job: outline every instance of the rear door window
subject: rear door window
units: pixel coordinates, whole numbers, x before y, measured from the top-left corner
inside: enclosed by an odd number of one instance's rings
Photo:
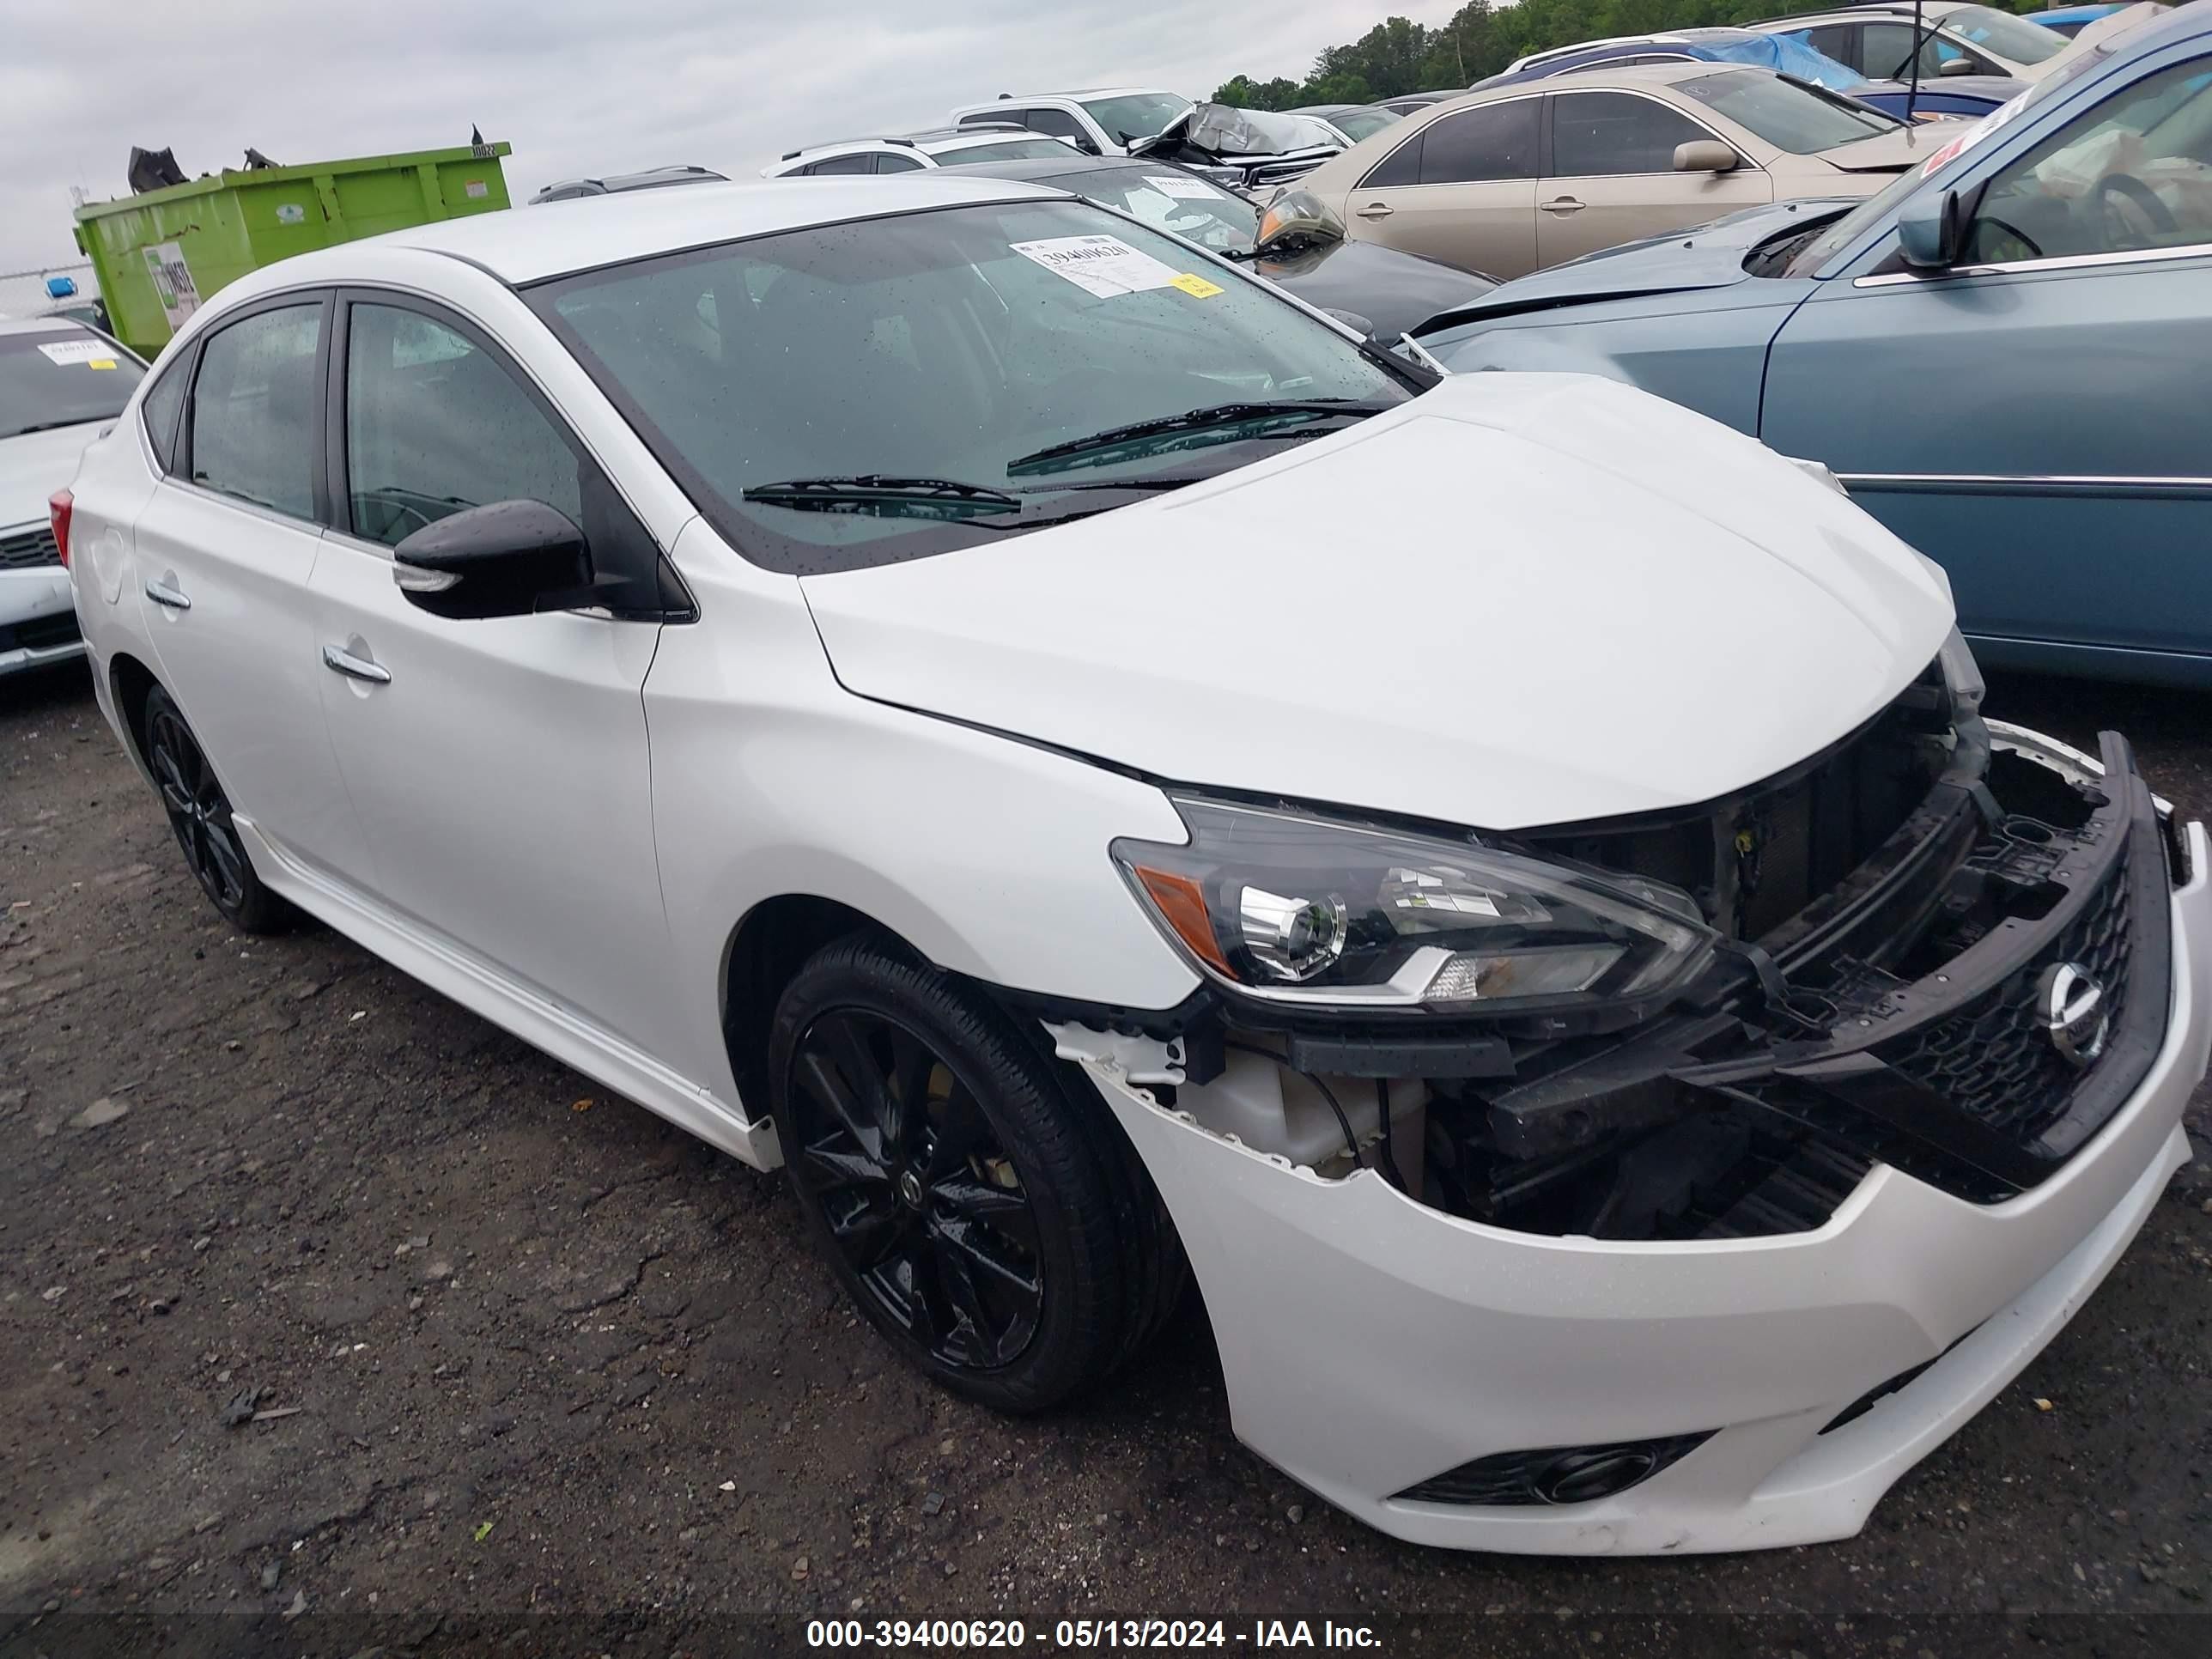
[[[1474,183],[1534,178],[1537,171],[1538,118],[1541,99],[1531,96],[1457,112],[1432,123],[1423,134],[1419,179],[1424,185]]]
[[[255,313],[211,333],[202,346],[191,394],[189,422],[190,481],[204,488],[295,518],[314,520],[316,461],[322,438],[319,368],[324,306],[317,301]]]

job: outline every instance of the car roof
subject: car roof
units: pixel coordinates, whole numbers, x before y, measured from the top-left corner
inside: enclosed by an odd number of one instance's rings
[[[598,197],[546,204],[528,212],[493,212],[432,222],[292,257],[257,272],[288,284],[303,279],[343,281],[350,248],[405,247],[445,255],[473,264],[508,285],[522,284],[566,273],[751,236],[940,207],[1050,197],[1064,194],[1024,184],[949,176],[945,169],[926,168],[896,174],[771,179]]]
[[[540,192],[587,187],[597,191],[611,193],[695,182],[727,181],[727,175],[697,165],[677,164],[625,173],[584,177],[559,180],[549,185]]]
[[[1627,84],[1668,84],[1722,74],[1775,74],[1763,66],[1700,59],[1646,64],[1599,64],[1546,79],[1540,84],[1547,88],[1566,88],[1603,82]],[[1494,89],[1499,94],[1525,92],[1536,83],[1526,82]]]
[[[1151,157],[1093,156],[1070,148],[1066,158],[1047,157],[1022,158],[995,161],[957,163],[937,170],[941,173],[1026,180],[1078,178],[1085,173],[1132,170],[1181,174],[1206,182],[1201,176],[1182,166]]]
[[[1037,136],[1018,123],[1010,121],[992,125],[949,126],[921,130],[904,133],[863,135],[813,143],[784,153],[779,160],[788,161],[866,148],[928,149],[938,146],[961,146],[1015,136]]]
[[[42,332],[70,331],[96,333],[94,330],[76,319],[64,316],[47,315],[30,318],[15,319],[0,318],[0,337]]]
[[[994,103],[1015,105],[1055,100],[1082,100],[1136,95],[1185,96],[1169,88],[1156,87],[1123,86],[1070,90],[1042,91],[1035,93],[1000,94],[995,98],[960,105],[956,112],[972,113],[988,108]]]

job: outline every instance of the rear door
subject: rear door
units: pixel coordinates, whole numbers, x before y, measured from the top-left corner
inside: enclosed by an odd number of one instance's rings
[[[1677,146],[1698,140],[1717,140],[1743,155],[1735,142],[1656,96],[1618,89],[1556,93],[1549,100],[1551,132],[1547,170],[1536,191],[1537,262],[1545,268],[1601,249],[1681,228],[1773,199],[1772,179],[1747,157],[1732,173],[1677,172],[1672,164]]]
[[[2071,647],[2076,665],[2094,665],[2096,650],[2212,654],[2212,469],[2204,437],[2212,416],[2204,368],[2212,353],[2212,58],[2198,55],[2156,67],[2038,139],[1992,143],[1983,164],[1945,175],[1975,214],[1966,258],[1949,272],[1923,276],[1896,261],[1893,241],[1869,252],[1852,273],[1832,276],[1779,332],[1771,355],[1760,434],[1773,448],[1828,463],[1862,505],[1948,570],[1965,630],[1994,645],[1992,659],[2036,662],[2038,647]]]
[[[1346,204],[1353,236],[1502,278],[1526,274],[1538,264],[1534,206],[1541,93],[1478,105],[1427,121],[1370,171]]]
[[[653,834],[642,686],[661,623],[611,596],[607,609],[464,621],[435,617],[410,603],[395,583],[392,549],[415,530],[465,507],[524,498],[551,505],[584,529],[596,576],[639,574],[648,593],[659,556],[643,526],[527,376],[475,325],[411,296],[359,291],[343,296],[332,366],[340,386],[331,465],[334,525],[313,576],[318,696],[346,787],[365,829],[369,856],[356,879],[424,933],[447,938],[544,995],[650,1052],[659,1045],[653,1022],[669,1009],[666,938]]]
[[[309,591],[327,508],[320,423],[330,311],[328,295],[292,294],[257,303],[211,328],[200,339],[170,476],[158,483],[134,528],[140,595],[162,684],[182,708],[236,814],[298,861],[327,868],[357,863],[362,844],[323,727]]]

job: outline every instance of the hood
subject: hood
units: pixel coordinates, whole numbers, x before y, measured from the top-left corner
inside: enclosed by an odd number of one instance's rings
[[[1063,526],[889,567],[800,579],[837,678],[852,692],[1091,755],[1159,778],[1503,830],[1686,805],[1736,790],[1805,759],[1876,713],[1933,659],[1953,623],[1942,575],[1841,496],[1741,434],[1632,388],[1582,375],[1489,374],[1453,378],[1401,408],[1201,483]]]
[[[0,532],[12,531],[26,524],[44,524],[48,517],[48,499],[52,492],[72,483],[85,448],[117,417],[108,416],[102,420],[0,440]]]
[[[1439,314],[1479,302],[1498,286],[1493,279],[1373,242],[1336,240],[1311,245],[1288,257],[1263,252],[1245,266],[1317,308],[1350,313],[1366,319],[1374,339],[1389,345]]]
[[[1721,218],[1688,233],[1673,232],[1602,251],[1504,283],[1486,296],[1432,319],[1425,331],[1552,307],[1679,291],[1723,288],[1748,280],[1743,261],[1751,250],[1773,237],[1857,204],[1855,198],[1801,200],[1761,205]]]
[[[1937,93],[1986,99],[1994,106],[2007,102],[2028,88],[2028,82],[2006,76],[1961,76],[1925,78],[1919,82],[1919,93],[1923,97]],[[1867,80],[1847,90],[1854,96],[1863,96],[1870,92],[1902,95],[1911,90],[1909,82],[1899,79]]]
[[[1218,157],[1306,154],[1317,149],[1333,154],[1343,148],[1334,133],[1324,125],[1310,118],[1274,112],[1249,110],[1215,103],[1200,103],[1153,137],[1127,145],[1129,155],[1169,154],[1182,145]]]
[[[1817,158],[1844,171],[1857,173],[1878,172],[1898,173],[1920,162],[1941,147],[1946,134],[1939,133],[1932,138],[1917,124],[1817,152]]]

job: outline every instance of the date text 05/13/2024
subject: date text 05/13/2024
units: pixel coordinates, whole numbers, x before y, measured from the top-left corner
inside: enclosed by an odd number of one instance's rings
[[[1042,1625],[1033,1633],[1024,1621],[1011,1620],[809,1620],[805,1636],[809,1647],[832,1649],[1019,1649],[1031,1644],[1060,1650],[1222,1648],[1238,1646],[1256,1649],[1317,1648],[1372,1650],[1380,1647],[1380,1638],[1371,1627],[1324,1620],[1255,1620],[1245,1628],[1221,1620],[1065,1619],[1054,1622],[1048,1644]]]

